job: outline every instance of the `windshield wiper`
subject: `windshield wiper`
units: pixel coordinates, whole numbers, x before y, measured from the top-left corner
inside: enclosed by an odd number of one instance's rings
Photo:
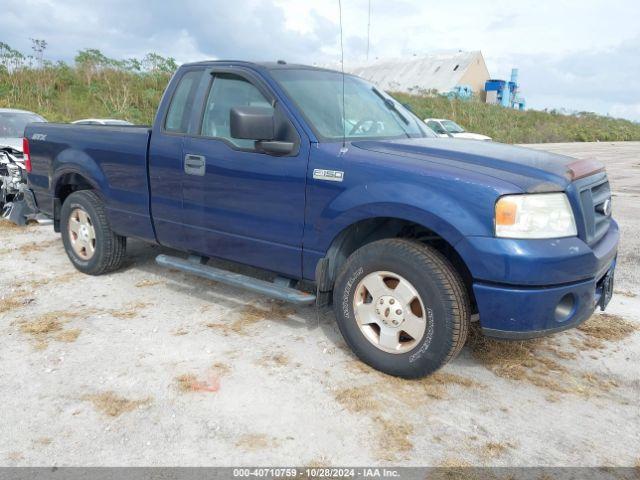
[[[387,108],[395,112],[398,117],[406,124],[404,125],[409,125],[410,123],[408,119],[401,113],[395,104],[391,99],[387,98],[379,91],[374,87],[372,87],[372,91],[382,100]]]

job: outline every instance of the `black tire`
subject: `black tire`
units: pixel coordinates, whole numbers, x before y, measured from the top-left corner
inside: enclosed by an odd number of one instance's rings
[[[126,237],[115,234],[111,229],[102,200],[96,193],[90,190],[76,191],[67,197],[61,209],[61,231],[64,247],[69,258],[77,270],[90,275],[101,275],[119,269],[123,262],[126,250]],[[84,210],[91,220],[95,233],[95,251],[90,259],[84,259],[76,253],[72,247],[68,225],[72,212],[78,208]]]
[[[407,378],[418,378],[431,374],[457,355],[464,345],[469,328],[470,310],[468,294],[460,276],[447,259],[435,249],[417,242],[403,239],[386,239],[373,242],[362,247],[353,253],[344,264],[336,280],[334,288],[334,308],[340,330],[347,343],[361,360],[376,369],[391,375]],[[369,274],[378,271],[392,272],[402,277],[412,284],[420,297],[425,308],[426,328],[421,340],[406,353],[387,353],[369,341],[357,323],[354,311],[354,297],[361,280]]]

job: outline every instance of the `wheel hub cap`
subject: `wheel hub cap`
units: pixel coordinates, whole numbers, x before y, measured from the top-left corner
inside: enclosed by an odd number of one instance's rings
[[[76,208],[70,214],[68,222],[68,229],[69,239],[72,248],[77,256],[84,260],[88,260],[92,258],[95,252],[96,242],[96,238],[95,229],[91,218],[86,211],[80,208]]]
[[[392,272],[376,271],[367,275],[358,283],[353,300],[353,307],[355,320],[364,336],[374,345],[385,352],[399,354],[408,352],[418,345],[424,336],[427,325],[427,319],[423,302],[414,286],[404,278]]]
[[[389,295],[385,295],[380,298],[376,304],[376,313],[380,322],[390,328],[398,328],[404,321],[403,311],[398,300],[393,296]]]

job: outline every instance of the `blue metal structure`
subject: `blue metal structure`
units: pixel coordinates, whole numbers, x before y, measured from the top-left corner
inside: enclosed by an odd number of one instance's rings
[[[452,91],[447,92],[446,96],[450,98],[456,98],[466,100],[472,98],[473,94],[473,88],[469,85],[456,85]]]
[[[495,79],[487,80],[485,84],[485,92],[496,92],[497,103],[506,108],[512,108],[520,110],[524,110],[526,106],[526,102],[524,98],[519,95],[518,73],[518,69],[514,68],[511,73],[511,77],[510,81]]]

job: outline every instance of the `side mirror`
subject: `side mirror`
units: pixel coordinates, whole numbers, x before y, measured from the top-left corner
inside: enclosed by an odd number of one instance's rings
[[[255,140],[255,144],[256,150],[275,156],[284,156],[293,152],[296,145],[292,142],[274,140],[276,136],[275,130],[274,109],[270,107],[261,107],[245,106],[245,107],[233,107],[230,112],[230,131],[231,137],[241,139]]]
[[[247,106],[243,107],[235,107],[230,110],[230,133],[232,138],[254,140],[258,141],[265,140],[274,140],[275,134],[274,109],[269,107],[260,107]]]

